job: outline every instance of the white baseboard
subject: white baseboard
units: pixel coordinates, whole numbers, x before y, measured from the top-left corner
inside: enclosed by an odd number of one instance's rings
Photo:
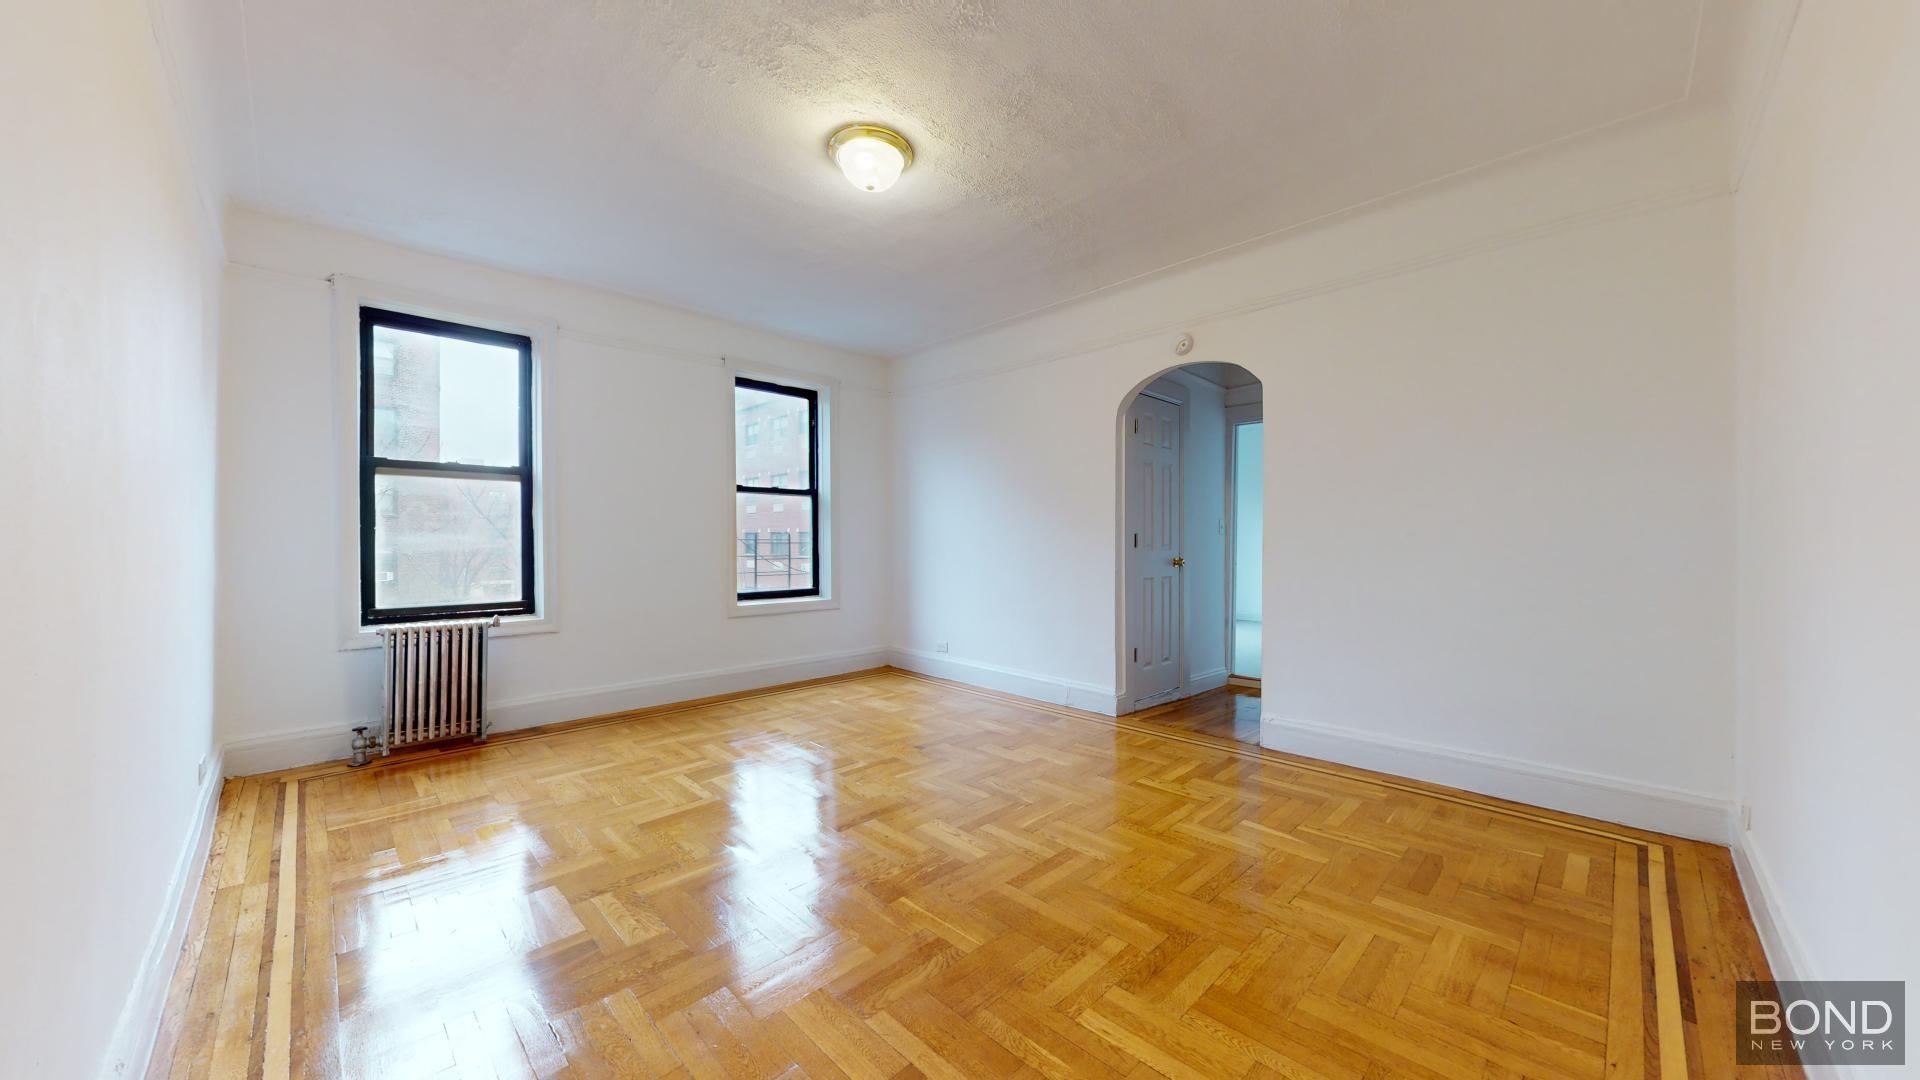
[[[1223,666],[1212,670],[1189,674],[1184,689],[1183,697],[1192,697],[1225,686],[1229,678],[1229,670]]]
[[[1800,938],[1793,929],[1779,900],[1773,877],[1753,840],[1753,835],[1742,828],[1736,812],[1729,815],[1727,828],[1732,841],[1730,845],[1734,864],[1756,929],[1775,981],[1816,980],[1818,976],[1809,963]]]
[[[764,688],[883,666],[888,663],[888,649],[877,647],[846,652],[815,655],[768,663],[657,677],[614,685],[504,700],[488,705],[489,730],[503,732],[582,718]]]
[[[340,759],[348,756],[351,730],[343,724],[292,730],[234,739],[224,744],[223,751],[227,770],[233,776],[246,776]]]
[[[215,746],[210,755],[209,770],[200,790],[194,827],[183,846],[164,897],[165,901],[132,987],[119,1016],[97,1075],[103,1079],[145,1076],[155,1043],[171,981],[187,931],[209,853],[224,775],[221,749]]]
[[[986,663],[896,646],[889,650],[892,664],[904,669],[1002,692],[1108,715],[1117,715],[1119,710],[1118,696],[1113,688],[1071,681]]]
[[[1186,700],[1225,686],[1229,677],[1227,669],[1223,667],[1196,674],[1189,674],[1183,684],[1154,695],[1132,701],[1130,707],[1123,693],[1119,698],[1119,714],[1138,713]]]
[[[1373,733],[1359,733],[1323,725],[1262,716],[1261,743],[1265,747],[1438,784],[1625,825],[1718,844],[1727,844],[1730,802],[1706,794],[1647,784],[1610,776]]]
[[[889,650],[873,648],[645,679],[632,682],[495,701],[488,704],[488,729],[493,732],[504,732],[576,719],[848,673],[888,664]],[[350,727],[345,721],[338,725],[273,733],[230,741],[224,748],[227,767],[233,775],[250,775],[345,758],[349,755]]]
[[[1769,867],[1751,833],[1743,828],[1736,809],[1729,814],[1727,825],[1734,865],[1773,980],[1778,981],[1819,981],[1822,976],[1811,963],[1803,941],[1789,919]],[[1863,1066],[1810,1065],[1805,1068],[1808,1076],[1863,1080],[1876,1071]]]

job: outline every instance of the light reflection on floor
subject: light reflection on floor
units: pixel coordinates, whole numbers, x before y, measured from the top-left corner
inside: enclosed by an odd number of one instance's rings
[[[831,870],[835,855],[822,807],[832,799],[832,783],[822,777],[818,760],[795,746],[781,746],[741,758],[733,764],[731,809],[735,820],[726,849],[731,858],[721,887],[734,910],[744,913],[751,923],[740,929],[756,931],[781,955],[827,931],[814,909],[822,893],[823,869]]]
[[[1252,1018],[1340,955],[1405,991],[1422,957],[1398,954],[1462,925],[1520,925],[1573,973],[1650,960],[1606,926],[1624,840],[1546,818],[1243,750],[1223,741],[1257,731],[1258,693],[1226,688],[1113,722],[888,673],[520,740],[376,770],[240,782],[223,801],[193,964],[182,964],[156,1058],[182,1078],[257,1072],[267,1043],[296,1076],[761,1075],[906,1075],[1010,1076],[1042,1038],[1055,1075],[1146,1075],[1173,1045],[1186,1075],[1252,1075],[1251,1046],[1294,1030],[1283,1016],[1234,1034],[1188,1024],[1191,1013]],[[1610,1007],[1607,987],[1569,975],[1551,983],[1574,1040]],[[1605,1058],[1566,1041],[1532,1075],[1600,1074]],[[1472,1047],[1440,1046],[1427,1073],[1486,1076],[1490,1062]],[[1303,1016],[1316,1024],[1351,1015],[1350,968]],[[1468,1010],[1410,1020],[1411,1038],[1489,1019]],[[1342,1074],[1398,1073],[1400,1034],[1392,1042]],[[1739,888],[1727,863],[1689,880],[1707,888]],[[1399,853],[1414,819],[1440,849]],[[1693,875],[1713,848],[1666,849]],[[1448,964],[1470,951],[1450,945],[1428,955]],[[292,889],[278,873],[289,854],[300,868]],[[1684,911],[1689,933],[1717,915]],[[1370,911],[1388,882],[1394,907]],[[1381,926],[1407,931],[1382,945]]]
[[[505,828],[483,845],[453,851],[402,869],[394,852],[382,852],[392,864],[367,876],[380,883],[365,891],[336,894],[334,916],[341,1047],[347,1060],[377,1061],[383,1075],[416,1075],[446,1066],[447,1032],[485,1008],[524,994],[537,978],[526,960],[541,946],[580,932],[582,927],[558,889],[531,884],[529,876],[544,845],[533,832],[516,824]]]

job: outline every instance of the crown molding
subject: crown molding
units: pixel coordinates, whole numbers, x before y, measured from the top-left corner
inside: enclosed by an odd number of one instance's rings
[[[1339,275],[1235,304],[1182,316],[1178,321],[1139,326],[1110,335],[1083,340],[1065,348],[1008,362],[988,369],[892,387],[891,396],[902,397],[1013,373],[1177,332],[1199,325],[1291,304],[1599,224],[1638,217],[1730,195],[1732,190],[1725,182],[1713,181],[1679,187],[1659,194],[1612,203],[1381,264],[1365,270]]]
[[[1742,131],[1737,134],[1730,190],[1736,193],[1740,190],[1756,147],[1762,136],[1771,113],[1777,83],[1803,7],[1801,0],[1795,0],[1771,48],[1764,70],[1756,104]]]

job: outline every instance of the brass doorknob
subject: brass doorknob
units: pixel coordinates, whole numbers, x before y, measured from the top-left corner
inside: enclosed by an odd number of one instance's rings
[[[1176,556],[1171,561],[1173,566],[1178,567],[1184,567],[1186,560],[1182,557]]]

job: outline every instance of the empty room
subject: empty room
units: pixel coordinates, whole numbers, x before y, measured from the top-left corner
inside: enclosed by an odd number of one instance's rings
[[[0,48],[0,364],[0,556],[17,602],[5,623],[0,1078],[848,1077],[1555,1078],[1881,1077],[1916,1067],[1906,982],[1920,976],[1920,721],[1920,5],[1901,0],[1140,1],[66,0],[11,4]]]

